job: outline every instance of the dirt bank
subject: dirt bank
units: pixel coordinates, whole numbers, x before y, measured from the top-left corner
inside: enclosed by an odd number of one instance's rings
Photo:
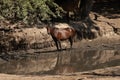
[[[9,50],[7,51],[13,50],[34,48],[39,49],[50,47],[54,46],[54,43],[50,35],[47,34],[47,31],[44,24],[43,28],[34,27],[30,28],[24,28],[25,26],[25,24],[23,28],[17,28],[16,30],[16,27],[20,27],[22,25],[14,25],[14,28],[12,24],[12,26],[6,26],[6,28],[2,28],[1,26],[1,30],[0,33],[1,31],[0,47],[3,47],[0,49],[4,49],[1,51],[5,51]],[[91,40],[95,38],[105,37],[107,38],[111,38],[111,36],[119,36],[120,32],[120,28],[119,23],[120,21],[119,17],[118,19],[109,19],[104,17],[100,15],[99,16],[97,20],[94,20],[94,13],[91,13],[91,19],[93,19],[94,25],[89,26],[87,23],[83,22],[71,22],[70,24],[64,23],[58,23],[53,25],[53,26],[58,27],[72,27],[76,29],[79,33],[78,34],[79,39],[80,39],[79,41],[84,39],[88,39]],[[67,43],[66,44],[67,46]]]

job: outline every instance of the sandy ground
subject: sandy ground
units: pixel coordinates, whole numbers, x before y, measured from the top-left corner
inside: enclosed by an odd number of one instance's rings
[[[98,77],[94,78],[91,76],[86,77],[77,75],[78,76],[53,76],[55,77],[51,76],[43,76],[45,77],[41,76],[21,76],[11,75],[1,74],[0,80],[120,80],[120,77],[104,77],[100,78]]]

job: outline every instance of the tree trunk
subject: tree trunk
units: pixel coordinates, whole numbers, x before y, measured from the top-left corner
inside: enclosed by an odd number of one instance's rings
[[[81,20],[86,20],[90,19],[89,16],[89,14],[92,8],[93,2],[95,0],[81,0],[80,8],[79,12],[81,14],[79,16]]]

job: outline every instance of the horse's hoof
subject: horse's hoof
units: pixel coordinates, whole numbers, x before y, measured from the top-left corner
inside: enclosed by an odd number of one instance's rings
[[[62,49],[58,49],[57,51],[62,51]]]

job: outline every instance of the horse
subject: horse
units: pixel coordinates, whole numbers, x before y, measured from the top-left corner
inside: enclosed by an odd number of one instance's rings
[[[68,39],[70,43],[70,48],[72,48],[74,38],[76,34],[76,30],[74,28],[70,27],[66,28],[62,28],[50,27],[46,27],[47,29],[47,33],[51,35],[53,40],[54,40],[55,44],[57,48],[57,50],[62,50],[61,43],[61,41],[67,40]]]

